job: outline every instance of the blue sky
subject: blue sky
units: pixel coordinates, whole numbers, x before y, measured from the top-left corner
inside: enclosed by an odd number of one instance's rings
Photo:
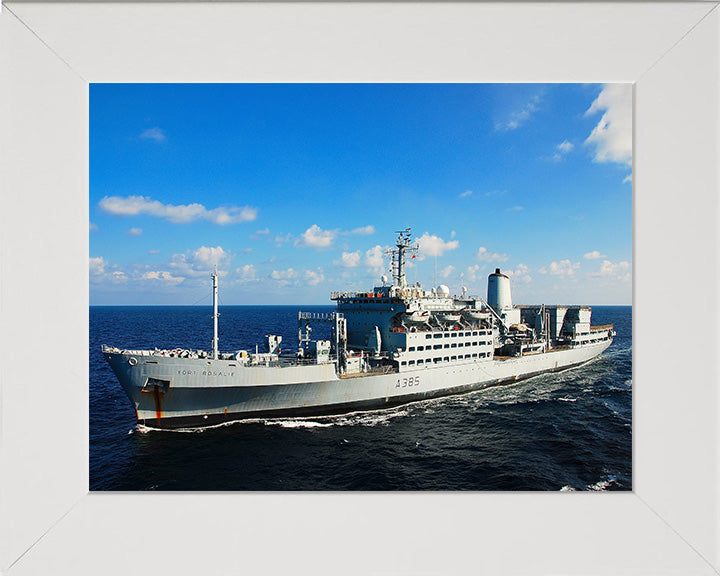
[[[92,84],[90,90],[90,304],[210,304],[210,270],[218,263],[222,304],[328,304],[331,290],[364,290],[376,285],[389,266],[382,253],[395,239],[394,231],[410,226],[421,248],[408,271],[408,280],[431,288],[436,278],[456,293],[465,285],[471,294],[485,295],[487,275],[497,267],[511,274],[514,303],[631,304],[632,242],[632,90],[630,85],[558,84],[404,84],[138,85]]]

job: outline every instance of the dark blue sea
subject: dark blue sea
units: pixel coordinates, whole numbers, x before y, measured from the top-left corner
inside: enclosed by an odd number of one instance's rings
[[[330,417],[241,422],[197,431],[149,431],[136,427],[134,409],[100,353],[101,344],[132,348],[211,348],[212,328],[211,307],[90,307],[89,459],[90,490],[212,490],[500,490],[504,491],[631,490],[632,404],[632,309],[628,306],[609,307],[593,306],[593,324],[613,323],[618,335],[609,349],[599,358],[582,367],[459,396],[426,401],[379,412]],[[286,350],[296,346],[298,306],[224,306],[220,318],[220,350],[254,349],[268,333],[281,334]],[[332,311],[333,307],[301,307],[305,311]]]

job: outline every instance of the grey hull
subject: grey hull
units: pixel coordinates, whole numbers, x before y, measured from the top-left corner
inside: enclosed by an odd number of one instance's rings
[[[150,427],[167,429],[206,426],[243,419],[326,415],[385,408],[431,398],[463,393],[491,386],[520,380],[543,373],[562,370],[585,363],[600,354],[610,345],[611,340],[589,345],[514,358],[458,361],[420,369],[391,373],[338,378],[333,364],[283,367],[239,366],[231,361],[144,356],[129,352],[104,354],[134,406],[139,422]],[[166,387],[148,386],[149,380],[168,382]]]

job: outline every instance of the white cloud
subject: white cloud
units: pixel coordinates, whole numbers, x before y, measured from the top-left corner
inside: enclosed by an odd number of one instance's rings
[[[632,173],[632,172],[626,176],[623,180],[623,183],[632,183],[632,178],[633,180]]]
[[[129,269],[123,270],[117,265],[108,263],[101,257],[90,258],[90,267],[91,281],[94,285],[99,283],[119,285],[120,284],[127,284],[138,285],[142,283],[151,283],[156,286],[176,286],[187,279],[183,276],[175,274],[167,270],[152,270],[149,265],[131,265]]]
[[[264,228],[266,229],[259,230],[255,232],[255,234],[260,235],[266,235],[270,233],[270,229],[268,228]]]
[[[350,268],[359,266],[361,259],[361,254],[359,250],[355,252],[342,252],[341,259],[338,261],[334,261],[334,264],[342,266],[346,268]]]
[[[204,218],[209,221],[215,224],[222,225],[234,224],[249,221],[255,220],[258,212],[257,208],[245,206],[246,207],[231,207],[227,208],[223,207],[216,208],[208,211]]]
[[[439,275],[443,278],[447,278],[454,272],[455,268],[454,266],[450,265],[441,270]]]
[[[276,245],[276,247],[280,247],[285,243],[286,243],[290,242],[293,238],[292,234],[289,233],[284,236],[278,235],[275,236],[274,241]]]
[[[367,225],[367,226],[356,228],[350,231],[343,233],[350,235],[371,235],[375,233],[375,229],[373,225]]]
[[[425,232],[418,240],[419,249],[418,260],[422,260],[426,257],[435,256],[442,256],[447,251],[454,250],[459,246],[459,242],[457,240],[445,241],[439,237]]]
[[[297,277],[297,272],[293,268],[289,268],[285,270],[273,270],[271,274],[271,278],[278,280],[285,280],[295,278]]]
[[[623,281],[631,281],[632,266],[630,262],[624,261],[614,263],[608,260],[604,260],[601,264],[601,266],[598,272],[593,274],[593,276],[597,276],[613,278]]]
[[[606,84],[597,98],[586,112],[586,116],[594,115],[599,112],[603,112],[601,119],[585,142],[586,144],[594,147],[594,162],[614,162],[630,166],[632,162],[632,86],[628,84]]]
[[[141,228],[133,227],[126,232],[127,235],[132,236],[138,236],[142,235],[143,230]]]
[[[149,197],[137,196],[120,197],[116,196],[106,196],[99,203],[100,208],[107,213],[119,216],[147,215],[162,218],[173,223],[187,223],[199,220],[205,220],[215,224],[222,225],[232,224],[255,220],[259,209],[248,206],[240,207],[221,207],[209,210],[199,203],[194,203],[186,205],[180,205],[164,204]]]
[[[257,271],[254,265],[250,264],[246,264],[240,268],[236,269],[236,273],[240,275],[240,281],[244,283],[256,281],[257,279]]]
[[[568,258],[559,262],[553,261],[548,267],[544,267],[538,270],[540,273],[561,276],[573,276],[575,272],[580,267],[580,263],[572,263]]]
[[[556,148],[559,152],[564,153],[568,153],[574,149],[574,145],[570,142],[568,140],[564,140],[562,143],[558,144]]]
[[[102,257],[89,257],[89,271],[91,275],[100,276],[105,273],[105,269],[106,263]]]
[[[301,239],[296,242],[296,245],[318,248],[326,248],[331,246],[338,233],[337,230],[323,230],[318,225],[314,224],[301,235]]]
[[[159,254],[160,252],[161,251],[156,249],[152,249],[148,251],[148,254]]]
[[[365,252],[365,262],[366,266],[378,272],[384,270],[385,266],[385,248],[379,245],[377,245]]]
[[[568,140],[565,140],[559,144],[555,147],[555,151],[552,158],[555,161],[561,161],[568,154],[574,149],[574,145]]]
[[[478,250],[476,257],[477,260],[483,262],[506,262],[510,257],[506,254],[492,253],[488,252],[487,248],[481,246]]]
[[[162,142],[166,140],[166,136],[164,132],[161,128],[157,127],[144,130],[140,135],[140,138],[153,140],[157,142]]]
[[[308,285],[313,286],[317,285],[324,280],[324,276],[321,270],[317,272],[310,270],[305,270],[304,275],[306,281]]]
[[[517,282],[528,283],[532,281],[532,278],[529,274],[529,268],[524,264],[520,263],[514,270],[503,270],[503,273],[512,278],[513,282]]]
[[[99,283],[108,281],[114,284],[124,283],[128,280],[128,276],[122,271],[117,269],[117,265],[112,265],[104,260],[102,257],[91,257],[89,260],[90,281],[94,283]]]
[[[178,277],[174,276],[168,271],[149,271],[142,274],[141,279],[144,280],[149,280],[158,281],[169,284],[178,284],[184,281],[186,279],[183,277]]]
[[[208,247],[202,246],[193,252],[193,260],[197,263],[204,266],[209,269],[210,269],[229,258],[229,254],[223,250],[222,246],[212,247]]]
[[[124,283],[128,281],[128,276],[122,271],[117,270],[112,272],[110,276],[111,281],[116,284],[120,283]]]
[[[460,199],[461,198],[465,198],[470,196],[474,193],[470,190],[467,190],[459,194]]]
[[[225,251],[221,246],[213,247],[202,246],[191,252],[184,254],[174,254],[172,257],[168,266],[180,276],[187,277],[199,277],[209,275],[216,264],[218,267],[218,272],[219,276],[225,276],[232,257],[232,255]]]
[[[345,268],[354,268],[363,264],[367,267],[378,273],[384,270],[385,266],[384,256],[385,250],[382,246],[377,245],[365,252],[364,259],[360,250],[352,252],[347,252],[343,251],[339,260],[334,260],[333,264],[337,266],[341,266]]]
[[[272,279],[277,281],[280,286],[286,286],[292,284],[294,280],[298,277],[298,273],[293,268],[289,268],[285,270],[273,270],[270,276]]]
[[[98,230],[98,229],[97,225],[91,222],[89,224],[89,229],[90,231],[94,231]]]
[[[525,207],[518,205],[515,206],[513,206],[507,209],[507,211],[516,212],[523,211]]]
[[[467,267],[466,271],[461,274],[461,278],[465,280],[468,283],[475,283],[479,280],[478,273],[481,267],[477,264],[472,266]]]
[[[508,131],[517,129],[525,123],[537,110],[540,102],[542,98],[540,94],[536,94],[519,110],[512,113],[506,121],[496,122],[495,129],[499,131]]]
[[[597,259],[605,257],[605,255],[601,254],[599,251],[595,250],[584,254],[583,258],[591,260],[593,259]]]

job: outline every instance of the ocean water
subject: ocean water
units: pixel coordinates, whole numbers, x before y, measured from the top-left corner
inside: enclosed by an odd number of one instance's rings
[[[136,426],[133,407],[100,353],[101,344],[137,348],[210,348],[212,328],[211,307],[91,307],[89,352],[90,458],[90,490],[221,490],[499,490],[506,491],[631,490],[632,402],[632,308],[595,306],[592,324],[614,323],[618,335],[609,349],[599,358],[582,367],[463,395],[420,402],[384,411],[330,417],[248,421],[195,431],[155,431]],[[285,348],[296,346],[298,306],[223,306],[220,313],[220,350],[254,349],[268,332],[282,335]],[[333,307],[301,307],[305,311],[332,311]]]

